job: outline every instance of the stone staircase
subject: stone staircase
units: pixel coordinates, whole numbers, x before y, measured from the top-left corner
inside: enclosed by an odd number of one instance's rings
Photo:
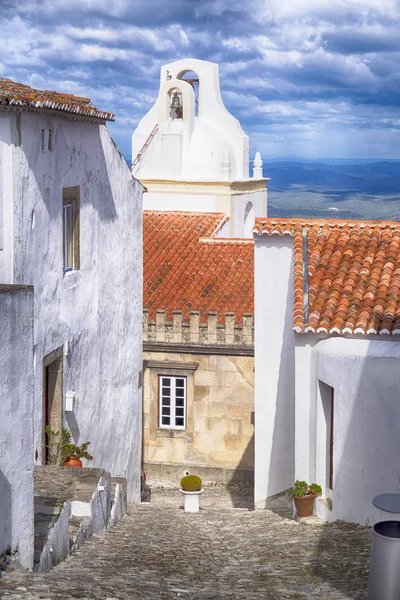
[[[122,478],[111,478],[110,474],[102,469],[46,466],[35,467],[35,540],[34,571],[45,572],[49,570],[79,548],[91,535],[99,535],[106,527],[117,524],[126,514],[126,480]]]

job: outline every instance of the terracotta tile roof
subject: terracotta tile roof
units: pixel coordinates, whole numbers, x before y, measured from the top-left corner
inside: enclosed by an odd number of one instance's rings
[[[179,310],[183,311],[183,322],[190,322],[190,311],[199,311],[201,323],[207,322],[207,312],[218,312],[218,322],[223,324],[225,313],[236,313],[236,323],[242,319],[243,314],[253,313],[254,279],[253,240],[212,238],[227,221],[227,217],[220,213],[205,213],[144,211],[144,309],[149,310],[149,320],[155,320],[156,309],[166,310],[166,320],[172,320],[172,311]]]
[[[48,110],[56,110],[68,113],[73,113],[83,117],[114,121],[114,116],[112,113],[100,111],[91,103],[90,99],[51,91],[41,91],[5,78],[0,78],[0,109],[11,106],[22,107],[33,110],[41,109]]]
[[[262,235],[290,235],[294,237],[294,330],[300,332],[355,334],[400,334],[400,223],[389,221],[358,221],[283,219],[273,219],[257,218],[252,232]],[[305,295],[307,288],[303,280],[303,237],[306,237],[307,248],[308,290],[308,304]]]

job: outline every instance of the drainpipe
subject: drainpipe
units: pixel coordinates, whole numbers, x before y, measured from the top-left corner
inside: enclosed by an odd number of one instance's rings
[[[304,326],[306,326],[308,321],[308,230],[303,228],[302,233],[302,242],[303,264],[303,308],[304,322]]]

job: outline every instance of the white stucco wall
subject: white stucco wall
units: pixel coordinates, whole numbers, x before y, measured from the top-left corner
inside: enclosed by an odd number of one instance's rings
[[[229,211],[229,195],[221,208],[217,209],[218,200],[216,196],[212,194],[195,194],[161,193],[151,192],[144,195],[144,210],[150,210],[167,211],[165,210],[178,211],[209,212],[216,212],[222,208],[223,212],[226,212],[225,208]]]
[[[293,238],[289,236],[260,236],[254,235],[255,245],[255,503],[257,508],[263,508],[267,498],[292,486],[294,479],[294,434],[295,420],[294,357],[293,306]]]
[[[267,190],[266,189],[252,193],[237,194],[232,197],[231,218],[233,221],[232,225],[233,231],[233,237],[241,237],[252,238],[253,236],[251,232],[254,226],[254,221],[255,217],[267,216]]]
[[[0,283],[12,283],[13,279],[13,258],[12,254],[13,246],[12,242],[13,220],[13,201],[12,178],[12,159],[11,136],[11,119],[6,115],[0,115]]]
[[[400,492],[400,469],[399,465],[400,447],[400,341],[366,340],[338,338],[332,338],[318,343],[313,351],[316,361],[316,376],[315,385],[318,386],[318,380],[334,388],[334,430],[332,511],[327,510],[322,503],[316,503],[318,513],[327,520],[341,519],[352,522],[366,523],[389,518],[371,505],[373,497],[379,493]],[[317,390],[316,399],[316,473],[317,482],[326,488],[326,446],[323,433],[325,427],[321,396]],[[388,517],[400,518],[400,514]]]
[[[34,506],[33,497],[33,321],[33,289],[28,287],[0,285],[0,403],[1,407],[0,430],[0,554],[6,551],[18,551],[21,564],[26,568],[32,568],[34,548],[33,517]]]
[[[312,431],[315,426],[315,397],[316,391],[315,380],[316,364],[312,352],[313,348],[319,341],[318,337],[313,334],[295,334],[295,395],[296,399],[295,406],[295,479],[310,481],[315,481],[315,441],[312,435]]]
[[[106,468],[114,476],[128,476],[128,500],[139,499],[141,440],[141,390],[138,386],[138,374],[141,369],[142,266],[142,186],[133,179],[125,162],[109,135],[105,126],[28,113],[21,113],[22,146],[18,145],[15,116],[12,132],[16,144],[13,159],[22,187],[16,217],[21,224],[22,244],[14,239],[14,263],[20,265],[20,282],[33,285],[35,292],[35,381],[34,444],[41,457],[43,419],[42,408],[43,357],[69,343],[69,353],[64,358],[63,388],[78,393],[74,413],[65,413],[65,422],[72,431],[75,443],[91,442],[90,450],[95,459],[90,465]],[[80,186],[80,270],[63,275],[62,250],[62,189]],[[53,129],[53,151],[41,151],[41,129]]]

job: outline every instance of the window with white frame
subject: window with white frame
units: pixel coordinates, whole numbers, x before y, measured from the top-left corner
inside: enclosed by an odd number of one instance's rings
[[[159,376],[159,424],[160,428],[177,429],[186,429],[186,377],[174,376],[162,376]]]
[[[63,190],[63,263],[64,273],[79,269],[79,188],[68,188]]]

